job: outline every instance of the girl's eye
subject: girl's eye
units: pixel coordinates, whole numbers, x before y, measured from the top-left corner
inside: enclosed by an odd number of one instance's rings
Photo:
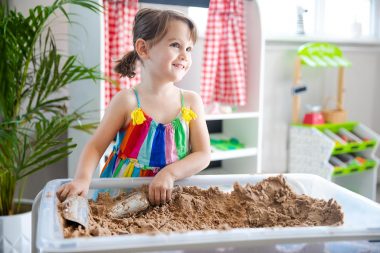
[[[171,46],[176,48],[180,48],[180,44],[176,42],[175,42],[171,44]]]
[[[187,47],[189,48],[186,48],[187,53],[188,52],[192,52],[193,48],[191,47]]]

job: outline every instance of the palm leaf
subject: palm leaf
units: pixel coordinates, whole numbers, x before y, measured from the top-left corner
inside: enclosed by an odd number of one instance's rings
[[[72,139],[66,137],[67,130],[71,127],[82,131],[89,132],[95,127],[94,123],[85,123],[85,112],[77,110],[72,113],[67,113],[66,104],[69,100],[69,96],[63,95],[60,90],[70,84],[74,85],[81,80],[97,80],[101,79],[96,66],[89,68],[78,62],[77,56],[65,56],[61,54],[56,46],[54,34],[49,26],[53,16],[57,11],[62,13],[69,23],[75,23],[70,20],[71,14],[66,11],[67,4],[74,4],[98,13],[102,8],[97,2],[90,0],[56,0],[51,6],[38,6],[30,10],[26,17],[20,13],[12,10],[8,10],[6,6],[0,4],[0,51],[3,59],[0,63],[0,201],[0,215],[11,214],[14,210],[12,204],[16,182],[45,167],[67,157],[76,145]]]

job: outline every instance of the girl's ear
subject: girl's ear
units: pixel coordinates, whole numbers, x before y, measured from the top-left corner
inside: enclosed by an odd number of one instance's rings
[[[149,46],[148,48],[148,43],[144,40],[140,38],[136,41],[135,45],[135,49],[137,53],[138,54],[140,59],[144,60],[149,58],[148,52]]]

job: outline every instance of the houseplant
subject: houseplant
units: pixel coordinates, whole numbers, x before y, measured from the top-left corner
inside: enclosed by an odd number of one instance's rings
[[[87,79],[98,80],[101,76],[95,67],[88,68],[79,63],[76,56],[64,56],[56,46],[54,35],[50,26],[50,22],[54,16],[60,12],[70,22],[70,15],[65,8],[68,4],[77,5],[98,13],[102,7],[97,2],[90,0],[56,0],[49,6],[38,6],[30,10],[27,16],[9,9],[6,3],[1,2],[0,13],[0,50],[1,54],[0,69],[0,207],[0,216],[16,214],[20,205],[18,201],[14,201],[17,185],[20,199],[23,192],[23,180],[33,173],[68,156],[75,146],[72,139],[65,137],[67,131],[71,126],[80,130],[88,131],[94,127],[94,123],[81,124],[85,117],[85,112],[78,110],[68,114],[66,106],[69,97],[60,91],[66,86],[77,81]]]

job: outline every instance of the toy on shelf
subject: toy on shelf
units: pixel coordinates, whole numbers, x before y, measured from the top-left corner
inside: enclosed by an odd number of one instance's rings
[[[308,105],[307,104],[308,112],[304,115],[303,124],[312,125],[317,125],[326,123],[324,121],[324,120],[323,116],[320,111],[320,106],[316,106]]]
[[[246,146],[242,143],[236,138],[232,137],[233,138],[228,138],[219,136],[215,136],[213,134],[210,138],[210,142],[212,150],[220,150],[224,151],[231,150],[241,149],[245,147]]]
[[[293,93],[292,110],[292,122],[296,124],[300,123],[299,116],[300,106],[301,102],[300,97],[300,93],[306,90],[306,86],[301,83],[301,66],[303,65],[311,67],[338,67],[338,81],[337,104],[335,109],[321,111],[324,119],[327,123],[341,123],[346,121],[347,114],[343,107],[344,77],[344,68],[351,66],[351,63],[343,57],[342,51],[337,46],[327,43],[308,43],[301,46],[298,50],[295,66],[294,80],[292,89]]]
[[[347,122],[336,124],[304,125],[293,125],[290,127],[289,164],[289,172],[294,173],[309,173],[318,175],[336,183],[371,199],[376,199],[377,171],[379,159],[376,155],[380,140],[380,136],[376,133],[362,124],[357,122]]]

